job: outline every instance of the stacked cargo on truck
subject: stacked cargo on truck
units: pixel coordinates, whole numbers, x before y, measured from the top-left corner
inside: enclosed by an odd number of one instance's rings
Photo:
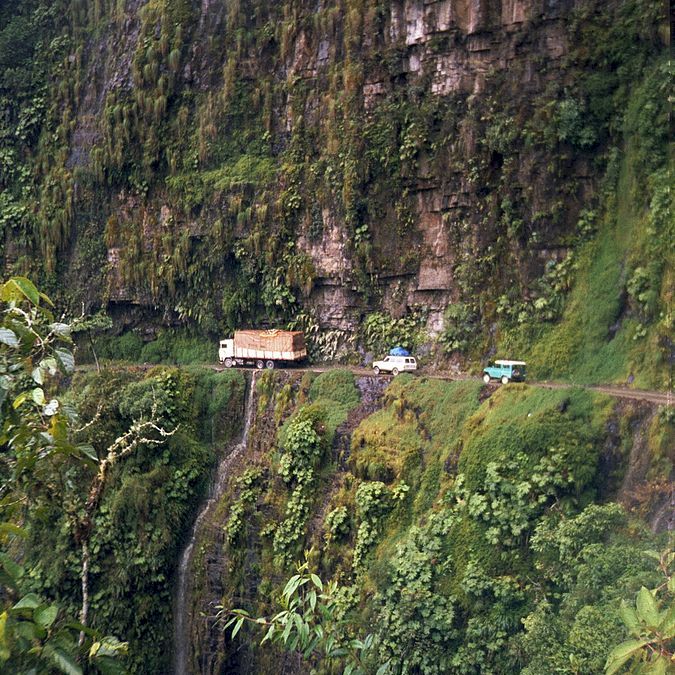
[[[306,358],[307,354],[304,334],[300,331],[287,331],[275,329],[269,330],[243,330],[235,331],[233,339],[220,340],[219,359],[226,367],[252,365],[259,369],[266,368],[271,369],[281,363],[296,363]]]

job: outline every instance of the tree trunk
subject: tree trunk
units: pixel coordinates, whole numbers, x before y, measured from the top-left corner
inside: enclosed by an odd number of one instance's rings
[[[97,372],[98,373],[100,373],[100,367],[96,352],[95,350],[93,338],[90,331],[89,337],[91,350],[95,361]]]
[[[89,568],[90,556],[88,543],[85,539],[82,544],[82,562],[81,577],[82,599],[82,605],[80,615],[80,622],[83,626],[87,626],[89,603]],[[81,631],[79,637],[79,645],[81,646],[84,642],[85,636],[84,631]]]

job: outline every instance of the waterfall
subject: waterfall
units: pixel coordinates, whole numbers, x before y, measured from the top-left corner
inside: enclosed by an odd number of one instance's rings
[[[174,625],[174,650],[173,669],[174,675],[188,675],[189,635],[190,622],[189,611],[191,572],[192,557],[195,543],[202,524],[223,493],[232,463],[246,449],[249,431],[253,415],[253,403],[256,375],[256,371],[253,371],[245,402],[245,418],[243,430],[240,439],[229,453],[225,452],[218,465],[215,477],[210,488],[208,497],[198,514],[193,525],[187,544],[181,556],[178,572],[178,582],[175,602]]]

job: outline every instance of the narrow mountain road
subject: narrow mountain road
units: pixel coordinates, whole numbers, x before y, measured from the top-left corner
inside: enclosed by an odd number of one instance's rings
[[[578,385],[564,382],[532,381],[527,380],[528,385],[551,389],[562,389],[578,387],[606,394],[614,397],[648,401],[660,405],[666,405],[671,406],[675,405],[675,396],[671,390],[666,392],[653,390],[630,389],[615,385]],[[479,377],[457,372],[443,371],[437,371],[433,373],[419,371],[413,376],[452,381],[457,380],[483,380]],[[293,372],[314,372],[319,373],[326,372],[334,368],[330,366],[307,366],[305,367],[283,367],[282,370]],[[339,366],[339,368],[348,370],[357,376],[375,376],[371,368],[361,367]],[[378,377],[391,380],[393,376],[381,373]],[[222,366],[212,366],[216,371],[225,370]],[[495,382],[488,386],[502,386]]]
[[[665,391],[633,389],[616,385],[588,385],[559,382],[539,381],[533,381],[527,380],[527,385],[551,389],[564,389],[577,387],[599,392],[613,397],[647,401],[658,405],[675,406],[675,394],[671,391]],[[337,368],[348,370],[357,376],[368,376],[377,377],[389,380],[393,379],[393,375],[383,374],[375,376],[372,369],[367,367],[341,366],[305,366],[303,367],[280,367],[279,370],[286,372],[310,372],[321,373]],[[483,378],[458,372],[444,371],[437,371],[430,373],[421,370],[416,372],[413,376],[451,381],[458,380],[473,380],[478,381]],[[156,366],[147,364],[130,365],[115,364],[107,367],[147,370]],[[218,372],[226,370],[224,366],[217,364],[200,364]],[[86,371],[95,369],[93,365],[77,366],[78,371]],[[496,382],[487,386],[496,387],[501,386]],[[242,370],[257,370],[254,368],[236,368]]]

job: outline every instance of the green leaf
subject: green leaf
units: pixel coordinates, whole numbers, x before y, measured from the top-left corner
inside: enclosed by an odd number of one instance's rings
[[[119,661],[112,657],[108,656],[98,656],[92,660],[102,675],[127,675],[128,671]]]
[[[19,341],[15,333],[11,330],[7,328],[0,328],[0,342],[10,347],[15,348],[19,347]]]
[[[58,607],[52,604],[51,606],[39,609],[34,612],[34,620],[40,625],[45,628],[49,628],[54,622],[58,614]]]
[[[653,550],[647,550],[642,552],[644,555],[653,559],[657,561],[658,562],[660,562],[660,556],[658,552]]]
[[[11,652],[9,648],[9,638],[6,623],[7,625],[8,615],[6,611],[0,614],[0,662],[6,661],[11,657]]]
[[[639,652],[648,642],[648,640],[630,640],[622,643],[615,647],[609,655],[605,667],[605,675],[612,675],[620,669],[628,660]]]
[[[49,357],[40,361],[39,367],[47,370],[51,375],[55,375],[58,369],[58,365],[55,358]]]
[[[287,583],[282,593],[282,595],[288,598],[294,593],[297,588],[301,576],[296,574],[291,577]]]
[[[32,374],[32,378],[36,384],[40,385],[44,385],[44,380],[42,368],[38,367],[37,367],[33,369]]]
[[[18,296],[22,296],[29,300],[34,305],[39,305],[40,298],[40,294],[37,289],[30,280],[24,277],[13,277],[3,286],[2,293],[2,300],[18,299]]]
[[[58,361],[67,375],[74,372],[75,366],[75,362],[74,358],[72,354],[69,350],[63,349],[55,349],[54,353]]]
[[[263,644],[271,639],[275,632],[276,628],[275,624],[271,624],[267,632],[263,638],[260,644],[262,645]]]
[[[82,444],[77,446],[77,450],[85,457],[98,464],[99,459],[93,446],[86,444]]]
[[[17,396],[13,401],[12,405],[15,410],[19,408],[28,398],[29,394],[28,392],[24,392]]]
[[[45,405],[45,398],[43,388],[37,387],[32,390],[31,395],[34,402],[38,405]]]
[[[663,614],[658,628],[659,632],[665,639],[669,640],[675,638],[675,603],[672,603]]]
[[[645,671],[644,670],[645,675],[666,675],[667,671],[668,661],[663,656],[659,656],[654,662],[650,664]]]
[[[242,617],[236,621],[234,628],[232,631],[231,639],[232,638],[233,640],[241,628],[243,624],[245,619]]]
[[[82,675],[82,671],[81,669],[72,656],[59,647],[54,647],[48,642],[44,649],[44,653],[61,672],[67,675]]]
[[[634,609],[624,601],[621,602],[620,612],[621,616],[630,633],[637,637],[640,635],[641,630],[641,626],[636,613]]]
[[[49,325],[50,331],[61,337],[68,338],[70,337],[71,329],[69,325],[65,323],[56,322]]]
[[[24,572],[22,567],[17,564],[6,555],[4,554],[0,554],[0,584],[17,591],[18,589],[20,580],[23,576]]]
[[[68,621],[62,625],[65,627],[79,632],[83,632],[90,637],[93,638],[96,636],[96,631],[91,628],[84,625],[76,621]]]
[[[34,609],[40,606],[40,601],[38,597],[35,593],[29,593],[18,601],[12,608],[16,610],[21,609]]]
[[[12,523],[6,522],[0,522],[0,535],[7,534],[18,536],[24,538],[26,538],[28,535],[27,531],[23,528]]]
[[[643,586],[638,593],[636,602],[637,608],[637,614],[648,626],[653,628],[657,627],[660,621],[660,613],[655,599],[651,591]]]
[[[315,574],[311,574],[311,579],[315,586],[319,588],[319,590],[323,590],[323,584],[320,578]]]

